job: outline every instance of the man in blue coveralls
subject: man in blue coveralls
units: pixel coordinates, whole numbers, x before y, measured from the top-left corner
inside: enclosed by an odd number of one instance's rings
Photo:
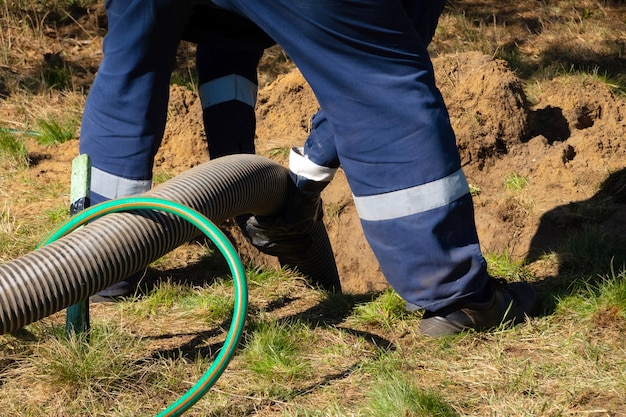
[[[312,132],[303,148],[294,148],[290,160],[292,177],[303,198],[315,201],[340,164],[345,171],[365,234],[389,283],[407,303],[408,308],[425,310],[420,326],[420,333],[431,336],[454,334],[467,329],[488,330],[506,321],[519,323],[535,309],[536,293],[527,283],[508,283],[491,278],[480,250],[474,220],[473,206],[467,182],[462,171],[455,138],[443,100],[435,85],[434,74],[427,48],[443,6],[443,0],[212,0],[197,0],[191,3],[179,2],[171,6],[168,25],[158,35],[170,39],[192,5],[208,5],[207,14],[216,13],[215,6],[251,21],[280,44],[297,65],[311,86],[322,109],[314,118]],[[274,229],[284,213],[268,218],[249,218],[244,226],[256,246],[271,253],[273,240],[278,240],[285,227]],[[141,103],[157,126],[165,117]],[[152,1],[155,10],[171,1]],[[137,39],[135,46],[140,52],[148,48]],[[129,94],[128,99],[148,100]],[[154,146],[156,142],[147,141],[145,146]],[[110,154],[108,144],[101,149]],[[301,203],[286,207],[292,210]]]

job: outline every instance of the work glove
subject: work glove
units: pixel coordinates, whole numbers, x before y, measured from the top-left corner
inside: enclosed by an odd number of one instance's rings
[[[263,216],[245,215],[237,217],[237,222],[251,244],[264,253],[273,256],[281,257],[286,255],[291,256],[300,254],[304,255],[312,243],[311,229],[316,222],[321,222],[323,217],[322,201],[319,193],[304,193],[297,188],[294,182],[290,180],[287,191],[286,204],[282,210],[270,216]]]
[[[290,157],[290,180],[287,187],[284,207],[278,212],[269,216],[240,216],[237,221],[250,242],[263,253],[278,257],[281,266],[296,270],[306,278],[308,282],[315,286],[334,293],[341,293],[341,284],[331,245],[323,221],[323,211],[320,193],[328,184],[337,169],[318,166],[307,159],[301,148],[293,148]]]

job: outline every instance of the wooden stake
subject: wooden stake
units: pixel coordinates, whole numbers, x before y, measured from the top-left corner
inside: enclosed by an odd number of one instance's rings
[[[89,206],[89,200],[91,164],[90,159],[87,154],[82,154],[73,159],[72,164],[70,196],[70,215],[73,215],[83,210]],[[66,336],[68,337],[72,334],[88,333],[90,327],[89,310],[89,300],[87,299],[70,306],[66,310]]]

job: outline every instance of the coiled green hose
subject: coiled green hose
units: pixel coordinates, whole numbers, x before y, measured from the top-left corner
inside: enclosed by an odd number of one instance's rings
[[[198,382],[174,403],[157,415],[157,417],[178,416],[188,409],[202,397],[218,379],[226,368],[233,356],[242,334],[244,326],[248,299],[245,271],[235,249],[228,239],[214,223],[200,213],[184,205],[166,199],[151,197],[127,197],[98,204],[78,213],[52,231],[38,246],[44,246],[70,233],[85,224],[98,218],[110,213],[143,210],[155,210],[165,212],[184,219],[196,227],[208,237],[217,247],[226,260],[233,276],[235,297],[234,308],[231,324],[222,348],[211,365]]]

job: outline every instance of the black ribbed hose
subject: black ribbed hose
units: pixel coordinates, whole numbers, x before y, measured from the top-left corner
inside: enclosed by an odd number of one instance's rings
[[[0,266],[0,330],[2,334],[11,332],[72,305],[147,267],[152,262],[200,234],[196,228],[178,217],[160,212],[144,211],[128,213],[113,213],[98,219],[78,230],[43,247]],[[287,169],[269,159],[254,155],[232,155],[213,160],[189,170],[149,191],[145,195],[175,201],[198,211],[218,225],[229,218],[245,213],[268,216],[284,207],[290,177]],[[338,274],[331,246],[322,221],[312,224],[308,231],[312,238],[310,250],[303,254],[281,260],[309,279],[311,283],[333,291],[341,291]]]

